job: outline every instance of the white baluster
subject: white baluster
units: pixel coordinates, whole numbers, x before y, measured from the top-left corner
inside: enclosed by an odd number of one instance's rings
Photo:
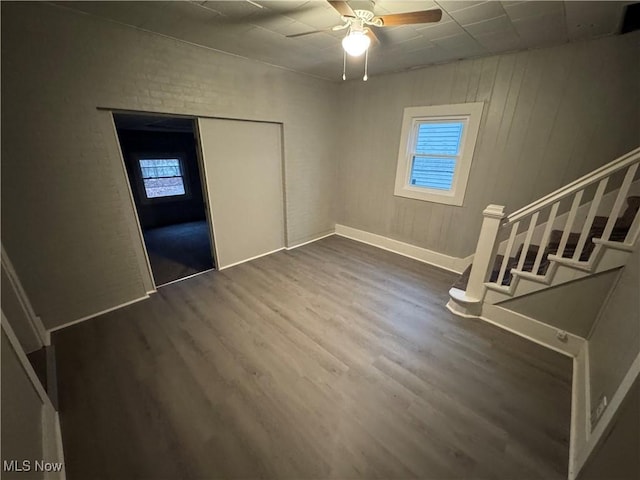
[[[575,195],[564,229],[559,246],[556,256],[562,257],[572,229],[582,197],[584,193],[584,190],[579,190]]]
[[[532,271],[536,275],[538,275],[538,271],[540,267],[544,252],[548,244],[549,239],[557,213],[560,203],[559,201],[552,205],[552,206],[547,222],[539,247],[538,253],[536,257]]]
[[[508,241],[504,256],[499,273],[496,283],[499,285],[502,285],[506,271],[507,266],[517,233],[519,226],[520,222],[513,223],[513,226]]]
[[[624,243],[631,244],[637,237],[640,233],[640,209],[637,213],[628,232],[625,238]]]
[[[604,193],[609,177],[607,177],[600,181],[590,207],[580,236],[573,256],[573,261],[579,261],[581,254],[589,235],[589,233]]]
[[[626,199],[631,183],[632,183],[639,165],[636,163],[628,168],[611,212],[601,238],[606,241],[609,239]]]
[[[531,241],[532,236],[536,226],[538,217],[539,217],[539,212],[535,212],[532,216],[525,239],[522,249],[520,257],[518,262],[517,269],[518,270],[522,271],[529,248]]]

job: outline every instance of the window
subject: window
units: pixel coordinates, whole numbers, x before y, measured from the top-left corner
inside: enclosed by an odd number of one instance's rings
[[[140,169],[146,197],[148,199],[186,195],[184,178],[181,160],[178,158],[166,158],[158,159],[148,158],[139,160]]]
[[[462,205],[476,142],[483,107],[483,103],[464,104],[405,108],[403,120],[394,194],[398,196],[453,205]]]

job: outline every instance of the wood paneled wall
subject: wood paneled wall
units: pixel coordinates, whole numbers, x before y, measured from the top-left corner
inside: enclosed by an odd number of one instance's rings
[[[435,66],[411,72],[374,77],[367,82],[353,81],[341,86],[340,190],[339,223],[454,256],[463,257],[474,252],[482,219],[481,212],[490,203],[506,205],[508,211],[513,211],[629,151],[640,143],[640,63],[639,32],[622,36]],[[486,102],[464,204],[458,207],[395,197],[393,191],[403,109],[409,106],[452,104],[467,102]],[[369,60],[375,63],[375,50]]]

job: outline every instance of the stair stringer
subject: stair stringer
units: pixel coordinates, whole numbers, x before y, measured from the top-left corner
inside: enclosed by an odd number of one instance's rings
[[[564,284],[603,272],[623,267],[628,259],[632,245],[616,242],[601,243],[594,239],[595,247],[589,261],[575,261],[569,258],[562,258],[549,254],[550,265],[545,275],[537,275],[512,269],[513,278],[509,286],[499,286],[494,283],[485,283],[487,289],[483,303],[497,305],[503,302],[555,286]],[[612,247],[612,243],[620,243]]]

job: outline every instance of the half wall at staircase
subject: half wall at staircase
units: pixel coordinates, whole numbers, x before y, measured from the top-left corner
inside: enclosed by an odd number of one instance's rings
[[[610,289],[620,273],[620,270],[611,270],[597,275],[585,277],[574,282],[561,285],[503,302],[500,306],[525,315],[552,326],[558,329],[566,331],[583,338],[587,338],[596,320],[599,311]]]

